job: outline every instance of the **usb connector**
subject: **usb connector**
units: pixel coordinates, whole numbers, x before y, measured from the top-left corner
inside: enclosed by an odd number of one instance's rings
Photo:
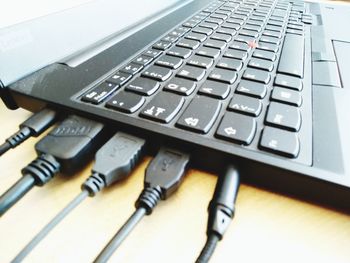
[[[60,222],[89,195],[94,196],[104,188],[125,178],[130,174],[132,170],[138,163],[142,155],[145,143],[145,140],[137,137],[120,132],[118,132],[104,145],[98,150],[95,156],[95,163],[92,170],[92,175],[82,184],[82,192],[74,199],[49,222],[20,252],[12,262],[21,262],[46,235]]]
[[[22,170],[23,177],[19,181],[0,197],[0,217],[31,189],[35,186],[42,186],[47,183],[59,172],[71,174],[82,168],[86,164],[87,164],[96,148],[104,141],[103,124],[83,118],[78,116],[72,115],[65,120],[58,126],[36,144],[35,148],[39,156]]]
[[[34,114],[29,118],[21,124],[19,126],[20,130],[8,138],[0,147],[0,156],[2,155],[12,148],[16,147],[32,136],[37,138],[41,134],[53,124],[56,120],[56,112],[50,109],[44,108],[44,109]]]
[[[95,263],[107,262],[114,252],[142,218],[146,215],[150,215],[155,207],[161,199],[166,200],[170,195],[176,191],[182,180],[185,174],[186,168],[189,162],[190,157],[188,154],[169,148],[162,148],[148,166],[146,172],[144,183],[144,189],[135,204],[136,210],[133,214],[101,252],[95,260]]]

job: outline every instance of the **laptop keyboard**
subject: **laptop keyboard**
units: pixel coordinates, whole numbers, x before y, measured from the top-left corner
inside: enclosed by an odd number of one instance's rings
[[[304,3],[298,1],[248,0],[238,1],[215,1],[148,47],[127,63],[116,70],[109,77],[79,96],[79,100],[99,107],[181,130],[185,133],[189,132],[234,144],[256,151],[262,151],[296,159],[307,147],[311,148],[311,125],[303,122],[305,115],[311,115],[311,94],[310,87],[306,87],[303,80],[304,70],[304,39],[305,27],[312,23],[312,18],[304,12]]]

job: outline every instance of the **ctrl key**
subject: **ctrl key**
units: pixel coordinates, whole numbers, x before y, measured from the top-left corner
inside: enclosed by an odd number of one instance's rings
[[[296,133],[278,129],[270,127],[265,127],[262,133],[260,144],[260,148],[267,151],[273,152],[277,154],[292,158],[296,158],[299,154],[300,146],[298,137]]]

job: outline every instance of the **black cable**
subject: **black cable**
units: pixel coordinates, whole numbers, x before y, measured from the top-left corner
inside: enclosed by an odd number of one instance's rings
[[[1,203],[0,210],[0,215],[4,214],[7,210],[11,207],[23,196],[30,190],[34,187],[35,183],[35,180],[31,175],[27,174],[28,175],[25,175],[19,180],[9,189],[0,197],[0,205]]]
[[[105,144],[97,151],[95,158],[96,161],[92,170],[92,175],[82,184],[82,192],[62,210],[22,249],[12,262],[21,262],[35,247],[43,238],[47,236],[54,227],[58,224],[76,207],[88,196],[94,196],[104,188],[123,179],[130,174],[142,155],[142,151],[146,142],[143,139],[120,132],[118,132]]]
[[[2,155],[12,148],[16,147],[32,136],[37,137],[41,134],[55,122],[57,116],[55,111],[45,108],[40,111],[34,114],[29,118],[21,124],[19,126],[20,130],[8,138],[0,147],[0,156]]]
[[[235,208],[235,202],[238,194],[239,186],[239,173],[235,166],[230,165],[227,169],[224,175],[220,176],[218,180],[212,200],[210,202],[208,210],[209,215],[208,219],[207,232],[207,241],[198,258],[197,257],[196,263],[208,263],[211,257],[214,252],[217,242],[221,240],[228,227],[234,216]]]
[[[100,253],[94,262],[97,263],[107,262],[114,252],[140,221],[145,214],[150,215],[160,199],[166,200],[169,196],[177,190],[182,180],[190,158],[188,154],[173,149],[165,148],[161,148],[155,158],[151,161],[146,170],[144,184],[144,188],[135,204],[136,210],[134,213],[125,224],[110,241]]]
[[[210,235],[207,239],[206,243],[199,256],[196,262],[199,263],[203,263],[208,262],[211,257],[213,254],[217,244],[219,240],[219,237],[216,235]]]
[[[21,170],[24,177],[0,197],[0,217],[30,190],[34,186],[42,186],[47,183],[59,172],[71,174],[82,168],[88,162],[92,156],[92,152],[101,144],[104,137],[103,128],[103,124],[73,115],[64,120],[64,121],[36,144],[35,148],[39,156],[28,165]],[[32,180],[29,179],[31,176]]]
[[[7,152],[7,151],[11,149],[11,147],[10,143],[6,141],[7,142],[5,142],[1,145],[0,146],[0,156]]]
[[[114,252],[121,244],[126,238],[128,235],[136,226],[146,214],[146,209],[141,207],[136,210],[130,217],[127,221],[120,229],[116,234],[109,242],[106,246],[101,252],[97,259],[96,257],[95,263],[96,262],[107,262]]]
[[[64,219],[64,217],[84,200],[89,194],[87,191],[83,191],[74,199],[58,214],[32,239],[21,251],[11,262],[14,263],[22,262],[23,260],[32,250],[50,231],[51,229]]]

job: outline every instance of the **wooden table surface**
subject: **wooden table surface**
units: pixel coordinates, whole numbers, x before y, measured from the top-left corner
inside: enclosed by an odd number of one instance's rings
[[[326,262],[350,262],[350,214],[345,214],[246,185],[241,185],[235,218],[224,238],[219,244],[211,262]],[[111,262],[193,262],[204,244],[207,218],[207,206],[213,192],[216,181],[216,176],[202,171],[190,170],[178,192],[165,202],[160,203],[152,215],[146,218],[141,222],[113,256]],[[77,208],[43,240],[27,258],[24,262],[91,262],[106,243],[134,210],[133,204],[142,188],[144,171],[150,158],[145,158],[129,179],[102,192],[94,198],[90,198]],[[59,175],[44,187],[36,187],[0,219],[0,262],[9,262],[24,245],[62,208],[78,193],[82,182],[89,176],[90,164],[85,170],[71,178]],[[2,193],[20,177],[20,169],[36,157],[33,147],[37,139],[31,139],[0,158],[0,192]],[[16,130],[19,123],[28,117],[29,113],[23,110],[9,111],[1,104],[0,109],[1,123],[0,138],[1,142]]]

